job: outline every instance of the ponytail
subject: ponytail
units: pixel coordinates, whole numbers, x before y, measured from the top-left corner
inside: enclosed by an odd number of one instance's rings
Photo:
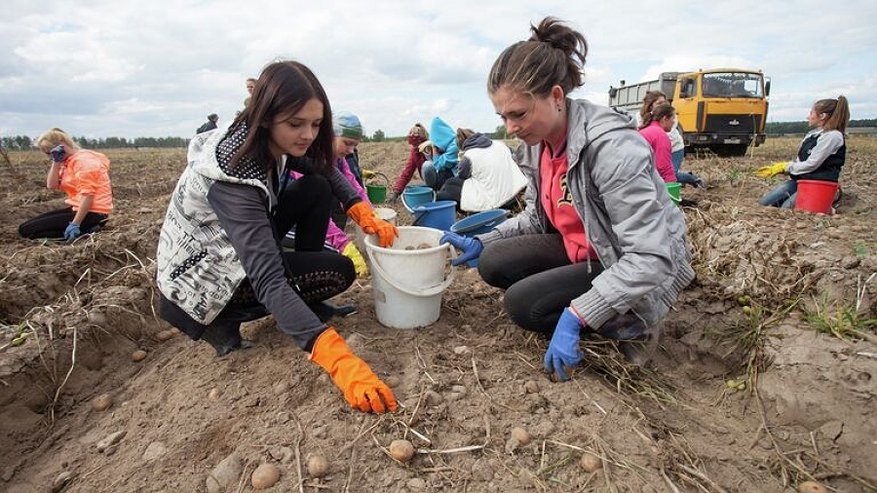
[[[823,123],[822,128],[826,130],[837,130],[844,134],[850,118],[848,102],[845,96],[841,95],[836,99],[823,99],[816,102],[813,107],[818,114],[827,114],[828,118]]]

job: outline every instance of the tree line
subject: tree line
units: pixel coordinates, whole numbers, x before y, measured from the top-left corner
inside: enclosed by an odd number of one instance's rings
[[[189,139],[178,137],[139,137],[132,139],[121,137],[93,138],[72,136],[73,140],[83,148],[92,149],[141,148],[184,148],[188,146]],[[3,148],[17,150],[28,150],[34,148],[36,139],[25,135],[16,135],[14,136],[5,136],[0,139]]]
[[[810,128],[806,121],[800,121],[796,122],[768,122],[765,126],[765,133],[769,135],[790,134],[802,134],[807,132]],[[850,120],[848,128],[859,127],[877,127],[877,119],[863,119],[859,120]]]
[[[90,139],[82,136],[72,138],[81,147],[90,149],[127,148],[184,148],[188,146],[189,139],[180,137],[140,137],[129,139],[122,137],[111,137]],[[807,122],[802,121],[794,122],[768,122],[765,126],[765,133],[769,135],[794,134],[806,133],[809,129]],[[0,144],[4,149],[17,150],[28,150],[33,148],[36,140],[26,135],[16,135],[0,137]],[[372,136],[364,136],[363,142],[376,142],[402,140],[406,137],[386,137],[382,130],[376,130]],[[862,119],[849,121],[849,127],[877,127],[877,119]],[[491,138],[500,139],[509,138],[504,125],[498,125],[493,133],[488,134]]]

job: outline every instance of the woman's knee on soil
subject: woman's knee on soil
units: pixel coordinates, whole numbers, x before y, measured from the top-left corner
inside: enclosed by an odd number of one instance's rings
[[[478,265],[478,271],[483,280],[489,285],[503,289],[507,289],[511,285],[506,275],[506,263],[502,253],[502,249],[497,247],[497,243],[495,242],[485,246],[479,258]]]
[[[527,289],[525,283],[516,283],[507,290],[504,296],[504,304],[506,312],[515,324],[527,330],[538,332],[545,334],[550,334],[560,315],[560,310],[556,314],[550,313],[540,314],[538,309],[539,299],[531,289]]]

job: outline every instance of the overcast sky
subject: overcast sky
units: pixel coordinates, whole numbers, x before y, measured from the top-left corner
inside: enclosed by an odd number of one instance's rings
[[[842,94],[849,97],[853,119],[877,118],[877,1],[788,1],[738,0],[731,2],[563,0],[559,1],[506,0],[499,2],[449,0],[431,1],[307,1],[85,0],[81,1],[3,0],[0,26],[0,135],[36,135],[53,126],[87,137],[190,136],[212,111],[219,114],[221,125],[230,121],[247,96],[244,81],[275,59],[296,59],[310,66],[325,87],[334,111],[345,110],[359,115],[369,135],[381,128],[388,136],[403,135],[414,121],[426,122],[438,114],[453,124],[490,132],[500,123],[486,94],[485,79],[494,59],[506,46],[529,36],[529,25],[550,14],[565,20],[585,34],[589,44],[585,86],[573,94],[606,105],[608,87],[621,79],[638,83],[662,72],[726,66],[760,69],[772,79],[769,121],[804,120],[813,101]]]

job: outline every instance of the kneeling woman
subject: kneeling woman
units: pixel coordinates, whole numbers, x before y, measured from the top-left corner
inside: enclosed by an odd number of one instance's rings
[[[108,218],[113,209],[112,190],[109,175],[110,160],[103,154],[80,148],[67,133],[58,128],[53,128],[37,138],[37,145],[51,160],[46,183],[48,189],[59,189],[67,193],[67,207],[42,214],[20,225],[19,232],[22,236],[30,239],[43,238],[65,239],[69,242],[74,240],[82,234],[96,231]]]
[[[381,246],[391,245],[397,233],[395,227],[377,218],[332,164],[332,112],[323,88],[308,67],[289,60],[268,65],[258,80],[250,103],[227,129],[196,135],[189,147],[188,164],[171,197],[158,248],[158,280],[161,316],[193,338],[209,341],[220,356],[242,346],[240,323],[273,314],[281,331],[291,336],[299,347],[310,353],[310,359],[326,370],[352,406],[363,411],[383,412],[397,409],[391,390],[347,346],[343,338],[315,314],[311,307],[347,289],[355,278],[354,267],[349,258],[322,249],[333,202],[340,199],[350,216],[368,233],[378,235]],[[279,242],[292,227],[296,229],[295,252],[283,252]],[[303,176],[291,181],[289,171],[299,171]]]

